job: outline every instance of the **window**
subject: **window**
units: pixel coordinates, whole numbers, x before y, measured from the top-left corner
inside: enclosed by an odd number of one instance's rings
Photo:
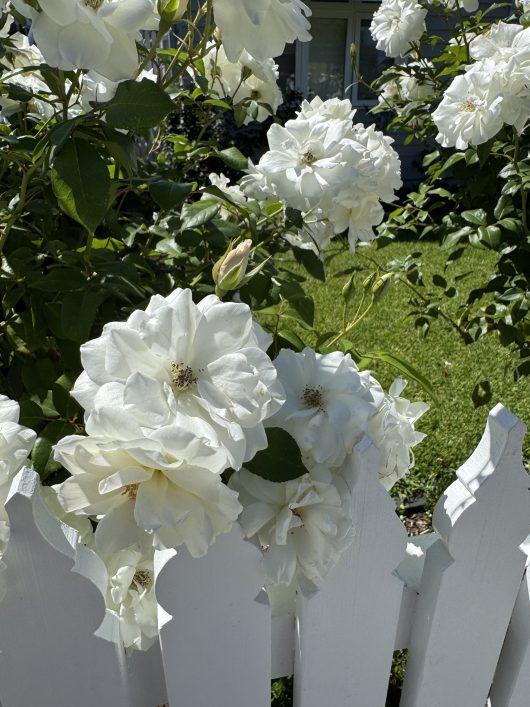
[[[323,99],[334,97],[349,97],[356,106],[371,106],[376,99],[368,84],[393,62],[376,49],[369,31],[372,15],[377,3],[367,0],[342,0],[329,2],[320,0],[309,4],[313,12],[311,19],[312,41],[288,46],[284,55],[276,59],[280,69],[280,86],[284,94],[292,90],[297,90],[310,100],[317,94]],[[350,48],[353,42],[357,53],[357,72],[353,72]],[[362,79],[359,83],[359,72]]]

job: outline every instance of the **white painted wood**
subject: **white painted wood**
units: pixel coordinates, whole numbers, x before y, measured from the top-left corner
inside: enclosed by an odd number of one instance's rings
[[[447,490],[435,509],[433,524],[441,539],[428,548],[410,640],[408,660],[401,707],[444,707],[450,706],[484,707],[524,570],[526,558],[519,547],[530,531],[530,499],[528,477],[522,465],[522,441],[525,428],[521,421],[499,404],[490,414],[484,435],[473,455],[457,472],[458,479]]]
[[[272,616],[272,633],[271,638],[272,642],[271,661],[271,676],[273,679],[294,674],[294,651],[296,619],[294,615],[287,614]]]
[[[522,582],[498,664],[490,696],[491,707],[528,707],[530,700],[530,576],[527,571]]]
[[[406,546],[406,531],[396,514],[394,503],[377,478],[377,449],[365,438],[357,447],[350,462],[348,476],[352,489],[352,515],[356,537],[338,565],[331,570],[318,591],[312,594],[300,590],[297,603],[298,628],[295,655],[295,676],[294,703],[296,707],[383,707],[385,700],[404,584],[394,572],[404,555]]]
[[[270,707],[271,649],[271,616],[267,598],[263,590],[263,572],[261,566],[261,553],[257,547],[244,540],[240,527],[236,524],[230,533],[218,537],[206,556],[194,559],[182,548],[160,568],[157,561],[156,593],[159,604],[173,618],[161,627],[161,643],[170,707]]]
[[[5,558],[6,595],[0,605],[0,699],[3,707],[91,707],[97,706],[131,707],[123,650],[117,645],[94,635],[105,615],[104,598],[96,583],[104,578],[105,569],[97,556],[82,545],[77,545],[77,532],[52,516],[41,497],[37,473],[24,469],[15,477],[6,506],[10,518],[11,536]],[[85,571],[90,566],[94,581],[89,581],[78,573],[80,567]],[[117,628],[107,621],[107,634]],[[149,702],[141,707],[154,707]]]

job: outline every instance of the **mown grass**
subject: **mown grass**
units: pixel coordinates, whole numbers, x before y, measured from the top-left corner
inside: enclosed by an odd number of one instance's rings
[[[409,317],[411,292],[405,285],[397,284],[389,289],[381,300],[348,338],[362,351],[384,350],[399,356],[421,371],[431,382],[439,401],[438,406],[429,400],[433,408],[418,422],[418,428],[427,433],[427,438],[415,450],[416,464],[407,477],[394,487],[394,493],[403,497],[419,492],[426,495],[428,508],[432,507],[448,485],[455,479],[454,472],[468,457],[481,437],[488,413],[495,403],[501,402],[530,425],[530,379],[524,379],[514,382],[511,371],[516,360],[513,354],[501,346],[494,335],[488,335],[472,345],[465,345],[451,326],[442,319],[434,320],[426,338],[421,339],[414,326],[414,319]],[[369,266],[367,256],[382,264],[415,251],[422,251],[424,282],[430,284],[435,273],[443,273],[447,255],[436,243],[419,243],[399,242],[378,250],[371,246],[360,249],[354,254],[340,250],[333,252],[328,265],[328,276],[326,284],[309,277],[304,286],[316,301],[315,328],[319,332],[340,330],[343,315],[341,290],[346,278],[335,275],[354,265],[362,265],[364,269],[355,274],[356,295],[349,309],[354,312]],[[451,304],[450,312],[454,312],[470,290],[483,283],[492,269],[496,255],[489,251],[469,248],[462,258],[449,266],[449,274],[470,273],[458,286],[458,294]],[[487,405],[475,409],[471,396],[476,383],[487,378],[493,383],[493,397]],[[399,373],[387,365],[377,364],[373,369],[375,375],[386,388]],[[427,393],[412,381],[406,389],[407,397],[428,399]],[[526,460],[530,460],[530,435],[526,436],[524,451]],[[308,345],[313,345],[316,337],[301,332]]]

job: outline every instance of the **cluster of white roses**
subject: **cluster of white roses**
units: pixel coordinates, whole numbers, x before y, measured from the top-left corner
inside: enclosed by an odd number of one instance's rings
[[[203,556],[219,534],[227,532],[238,519],[246,536],[257,540],[262,547],[267,586],[295,586],[300,579],[321,580],[353,539],[350,490],[344,474],[350,452],[363,435],[369,434],[381,452],[379,476],[387,490],[413,465],[412,448],[424,437],[413,425],[429,406],[399,397],[406,382],[397,380],[387,395],[369,372],[360,372],[349,356],[338,352],[321,356],[308,348],[299,354],[284,349],[274,362],[266,354],[271,339],[252,318],[249,307],[209,296],[195,305],[190,290],[177,290],[165,298],[155,294],[145,311],[134,311],[126,322],[106,324],[100,337],[80,347],[84,370],[71,392],[85,409],[86,435],[65,436],[55,446],[55,458],[72,474],[66,481],[46,491],[47,504],[60,519],[79,529],[81,541],[93,548],[105,562],[108,572],[107,608],[118,617],[125,646],[147,649],[157,637],[156,599],[154,592],[154,550],[186,545],[192,556]],[[283,428],[297,441],[307,473],[281,484],[257,476],[243,467],[268,444],[265,427]],[[4,503],[13,475],[23,466],[33,445],[36,433],[18,425],[18,406],[3,396],[0,400],[0,492]],[[7,542],[7,517],[3,511],[0,540]],[[227,469],[234,469],[227,486],[220,475]],[[88,519],[98,523],[94,534]]]
[[[466,67],[466,72],[454,79],[446,91],[441,102],[432,115],[439,132],[437,139],[443,146],[465,149],[470,145],[479,145],[494,137],[505,124],[513,126],[520,134],[528,123],[530,116],[530,28],[523,29],[520,25],[499,21],[482,34],[472,39],[469,44],[469,52],[474,63]]]
[[[369,241],[374,239],[373,227],[382,221],[384,212],[381,202],[392,202],[395,198],[395,190],[401,186],[400,159],[392,147],[393,140],[375,129],[373,125],[351,124],[355,113],[349,100],[331,99],[324,101],[317,97],[310,102],[304,101],[295,119],[287,121],[284,127],[273,123],[267,134],[269,149],[255,166],[251,164],[247,177],[242,180],[242,188],[248,195],[259,200],[266,198],[283,201],[287,206],[300,210],[313,226],[308,238],[313,240],[319,248],[333,235],[347,231],[352,251],[357,241]]]

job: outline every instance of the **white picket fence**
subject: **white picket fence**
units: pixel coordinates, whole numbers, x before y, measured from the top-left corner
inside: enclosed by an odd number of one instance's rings
[[[25,468],[15,479],[7,505],[11,524],[11,539],[5,559],[7,592],[0,606],[0,707],[264,707],[270,704],[270,678],[294,673],[295,707],[384,707],[393,650],[408,647],[408,663],[400,707],[525,707],[530,706],[530,575],[525,574],[527,559],[524,542],[530,533],[530,478],[522,466],[521,445],[525,429],[522,422],[499,404],[490,414],[482,441],[437,505],[433,519],[436,532],[415,539],[407,554],[406,530],[395,513],[393,503],[376,478],[375,449],[367,440],[359,444],[350,464],[356,534],[353,545],[318,590],[297,595],[296,615],[272,616],[264,591],[259,549],[242,537],[239,527],[218,539],[205,557],[193,560],[185,551],[159,553],[156,559],[156,588],[160,609],[161,641],[150,652],[126,655],[117,643],[116,623],[105,612],[102,591],[105,570],[96,555],[78,543],[76,532],[56,521],[43,503],[35,473]]]

